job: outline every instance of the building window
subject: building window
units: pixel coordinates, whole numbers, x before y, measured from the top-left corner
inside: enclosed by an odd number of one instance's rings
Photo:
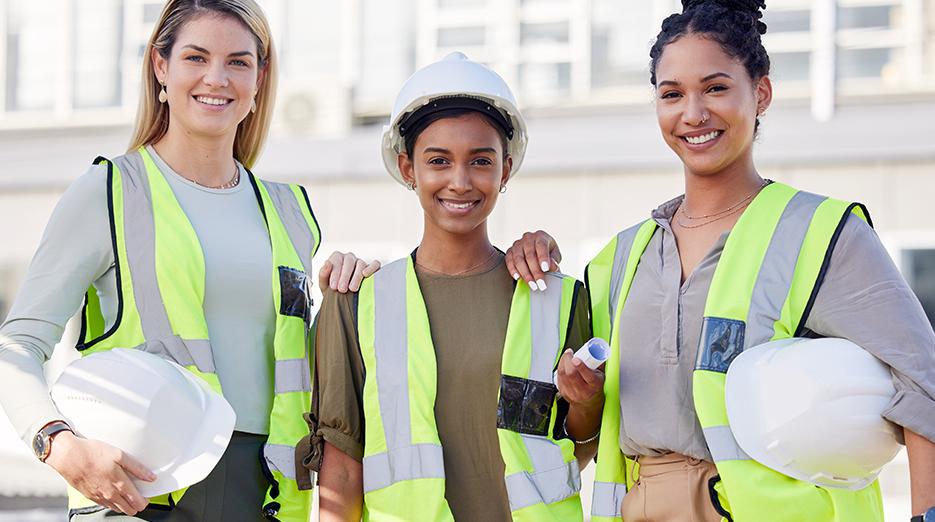
[[[763,20],[766,24],[768,28],[768,34],[792,32],[808,32],[811,28],[811,11],[803,9],[787,10],[781,10],[777,9],[773,10],[767,9],[764,13]]]
[[[617,0],[594,0],[592,4],[591,23],[591,87],[600,88],[628,85],[649,86],[649,51],[654,37],[659,28],[659,24],[654,18],[654,7],[652,2],[621,2]]]
[[[65,44],[61,30],[56,27],[61,20],[61,14],[55,2],[10,2],[8,12],[6,71],[6,108],[11,111],[50,110],[54,108],[56,87],[59,83],[56,74],[61,65],[59,58]]]
[[[879,78],[887,76],[886,69],[891,66],[896,53],[890,48],[871,48],[869,49],[839,49],[837,61],[837,74],[839,78]]]
[[[122,10],[119,0],[77,0],[76,5],[74,23],[75,44],[74,49],[74,81],[73,104],[75,108],[88,108],[117,106],[121,104],[122,63],[121,56],[122,28]],[[86,29],[90,27],[95,27],[94,32]]]
[[[914,292],[918,297],[930,322],[935,326],[935,249],[908,249],[902,251],[902,271]]]
[[[570,87],[570,63],[526,63],[519,66],[519,80],[522,92],[534,96],[545,94],[567,93]]]
[[[472,26],[468,27],[447,27],[438,29],[438,41],[437,45],[442,48],[447,47],[459,47],[484,46],[486,39],[486,28],[482,26]]]
[[[810,72],[810,52],[778,52],[770,54],[770,75],[772,79],[779,81],[808,81]]]
[[[562,22],[534,23],[522,23],[520,29],[520,39],[521,45],[550,44],[567,44],[569,40],[569,24],[566,20]]]
[[[837,7],[837,25],[839,29],[887,29],[899,26],[898,19],[895,15],[898,10],[893,5],[880,5],[876,6]]]

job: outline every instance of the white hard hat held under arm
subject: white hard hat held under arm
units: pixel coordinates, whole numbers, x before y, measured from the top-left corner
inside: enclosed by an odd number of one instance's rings
[[[896,427],[881,416],[896,393],[889,368],[862,348],[847,340],[833,338],[813,339],[791,338],[766,343],[746,350],[733,361],[726,375],[726,405],[730,427],[739,446],[754,460],[785,475],[822,486],[856,490],[864,488],[874,481],[884,465],[894,458],[900,447]]]
[[[459,51],[448,55],[442,60],[428,65],[415,72],[405,83],[398,94],[391,116],[389,125],[385,127],[382,140],[382,158],[387,171],[400,183],[406,185],[397,166],[397,155],[406,150],[406,130],[417,120],[434,112],[450,108],[470,109],[485,113],[504,130],[508,140],[507,152],[512,158],[511,176],[518,171],[522,163],[528,139],[525,123],[512,92],[504,80],[493,70],[481,64],[470,60]]]
[[[133,456],[157,476],[154,482],[133,481],[142,496],[152,497],[175,491],[198,482],[205,478],[221,458],[231,438],[236,414],[224,398],[212,390],[207,383],[179,365],[141,350],[117,348],[84,357],[70,364],[51,388],[51,395],[56,405],[76,432],[86,438],[103,441]]]

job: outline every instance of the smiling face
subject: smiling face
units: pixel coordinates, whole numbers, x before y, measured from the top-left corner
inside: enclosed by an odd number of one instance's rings
[[[716,174],[740,162],[752,161],[752,147],[756,117],[770,104],[772,91],[768,76],[753,81],[742,63],[726,54],[716,41],[694,34],[688,34],[666,45],[656,69],[656,110],[659,126],[666,143],[681,159],[687,172],[702,176]]]
[[[443,118],[430,124],[417,136],[411,157],[403,152],[398,158],[399,169],[407,183],[413,183],[425,215],[427,228],[433,227],[452,234],[466,234],[483,229],[487,218],[494,208],[501,185],[507,183],[513,159],[504,155],[503,140],[498,130],[479,113],[471,112],[460,116]]]
[[[190,136],[234,138],[239,124],[248,114],[263,76],[258,63],[257,41],[247,27],[232,17],[214,14],[205,14],[189,21],[182,26],[168,57],[164,58],[154,49],[152,59],[157,79],[165,86],[170,111],[169,128],[180,130]]]

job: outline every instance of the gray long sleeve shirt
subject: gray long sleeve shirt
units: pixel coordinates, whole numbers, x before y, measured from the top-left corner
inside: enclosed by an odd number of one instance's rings
[[[643,254],[621,315],[621,330],[629,333],[621,339],[620,405],[621,409],[620,447],[627,455],[655,455],[674,452],[711,461],[710,454],[694,409],[691,374],[695,364],[707,294],[728,234],[724,234],[683,283],[681,279],[681,261],[669,222],[682,199],[677,198],[658,207],[651,216],[660,225]],[[935,334],[920,304],[869,224],[852,215],[846,222],[832,255],[826,276],[804,327],[819,336],[847,338],[890,365],[897,393],[883,417],[935,442]]]
[[[150,147],[149,151],[192,224],[204,252],[206,279],[204,309],[218,375],[225,393],[237,416],[235,430],[261,434],[268,434],[274,367],[272,343],[275,326],[275,313],[270,286],[271,248],[268,234],[245,171],[241,168],[241,181],[235,188],[220,190],[201,187],[176,174]],[[85,291],[93,284],[99,296],[106,325],[112,325],[116,315],[117,292],[106,195],[106,166],[94,166],[67,190],[54,211],[9,314],[0,329],[0,403],[23,440],[28,441],[46,423],[61,417],[50,398],[41,367],[61,338],[67,321],[80,309]]]

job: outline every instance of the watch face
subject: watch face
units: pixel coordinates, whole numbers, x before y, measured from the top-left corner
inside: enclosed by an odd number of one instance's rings
[[[43,433],[40,432],[34,437],[33,442],[33,449],[36,456],[41,460],[45,455],[46,450],[47,446],[46,442],[46,438]]]

